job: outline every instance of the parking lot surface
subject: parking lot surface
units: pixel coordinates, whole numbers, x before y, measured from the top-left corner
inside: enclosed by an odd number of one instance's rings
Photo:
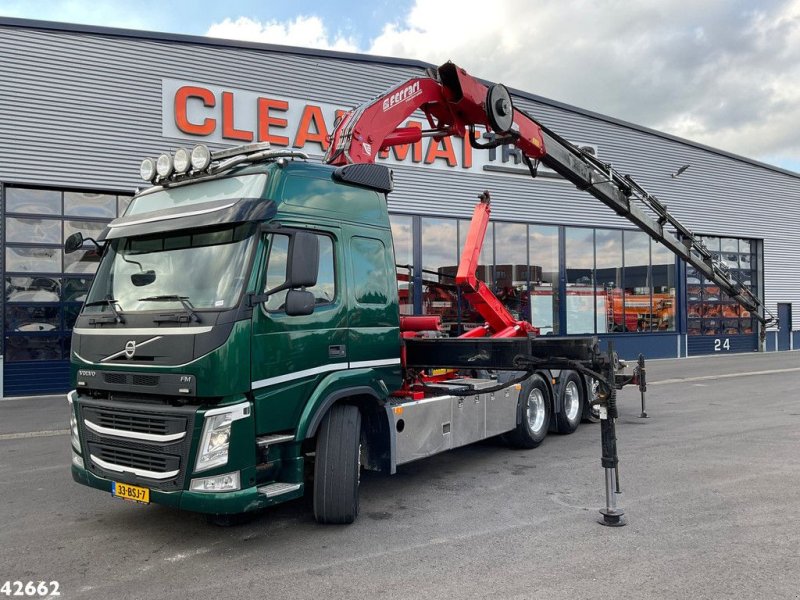
[[[492,440],[404,466],[392,477],[366,473],[362,478],[360,518],[352,526],[322,526],[315,523],[308,498],[265,511],[248,524],[224,529],[206,523],[204,516],[126,502],[71,481],[67,404],[64,398],[36,398],[0,401],[0,581],[58,581],[62,598],[422,598],[535,598],[539,599],[632,598],[717,599],[722,598],[797,599],[800,589],[800,352],[789,352],[649,362],[648,419],[641,419],[637,390],[623,390],[618,431],[623,505],[629,525],[615,530],[596,524],[604,496],[598,425],[583,425],[571,436],[550,435],[538,449],[520,452]]]

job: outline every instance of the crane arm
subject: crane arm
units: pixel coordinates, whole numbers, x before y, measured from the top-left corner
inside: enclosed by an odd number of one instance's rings
[[[475,148],[490,148],[505,144],[516,145],[534,177],[539,163],[547,166],[627,219],[690,264],[765,324],[776,321],[773,315],[767,314],[762,302],[744,286],[733,278],[725,265],[715,258],[698,237],[668,212],[666,205],[650,194],[630,176],[619,173],[610,165],[583,151],[559,136],[513,105],[510,93],[502,84],[487,86],[453,63],[449,62],[419,77],[410,79],[347,113],[336,123],[324,161],[333,165],[374,162],[380,151],[395,145],[414,143],[426,136],[440,138],[454,135],[468,140]],[[429,129],[399,126],[417,110],[422,110],[428,122]],[[497,134],[489,144],[478,144],[471,133],[477,125]]]

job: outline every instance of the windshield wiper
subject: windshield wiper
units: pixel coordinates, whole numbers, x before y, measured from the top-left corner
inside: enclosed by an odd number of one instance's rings
[[[113,322],[120,323],[126,323],[121,313],[116,308],[118,301],[110,296],[107,296],[105,299],[88,302],[83,305],[86,307],[108,305],[114,314],[114,318],[106,317],[94,317],[90,319],[90,324]]]
[[[172,317],[164,318],[164,315],[153,320],[159,322],[176,321],[174,317],[178,317],[182,316],[187,317],[189,322],[200,322],[200,317],[194,309],[187,296],[169,295],[159,295],[137,299],[141,302],[156,301],[169,301],[180,302],[184,308],[186,312],[185,314],[176,314]],[[183,322],[179,317],[177,322]]]

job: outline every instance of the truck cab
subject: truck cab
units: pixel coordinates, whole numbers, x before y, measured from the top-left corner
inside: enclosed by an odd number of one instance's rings
[[[243,513],[303,495],[305,454],[315,449],[311,443],[335,403],[358,407],[364,430],[376,433],[360,460],[376,469],[389,470],[387,396],[401,385],[398,297],[392,241],[385,196],[391,187],[391,173],[384,167],[369,164],[335,168],[308,162],[295,153],[267,150],[263,145],[216,155],[215,165],[189,169],[137,194],[124,215],[111,223],[95,243],[104,251],[97,275],[74,329],[71,354],[73,391],[67,395],[71,406],[72,472],[74,480],[124,498],[215,514]],[[76,248],[87,242],[78,237],[67,242]],[[176,166],[168,155],[170,174]]]

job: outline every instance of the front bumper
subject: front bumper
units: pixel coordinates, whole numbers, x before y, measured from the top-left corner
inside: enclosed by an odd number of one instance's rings
[[[232,492],[208,493],[183,490],[173,491],[166,491],[150,488],[150,502],[189,511],[211,514],[236,514],[248,512],[285,502],[285,501],[303,496],[303,484],[298,489],[290,493],[284,494],[279,497],[268,497],[255,486]],[[110,493],[114,482],[110,479],[98,477],[84,468],[77,467],[73,464],[71,468],[72,477],[76,482]]]

